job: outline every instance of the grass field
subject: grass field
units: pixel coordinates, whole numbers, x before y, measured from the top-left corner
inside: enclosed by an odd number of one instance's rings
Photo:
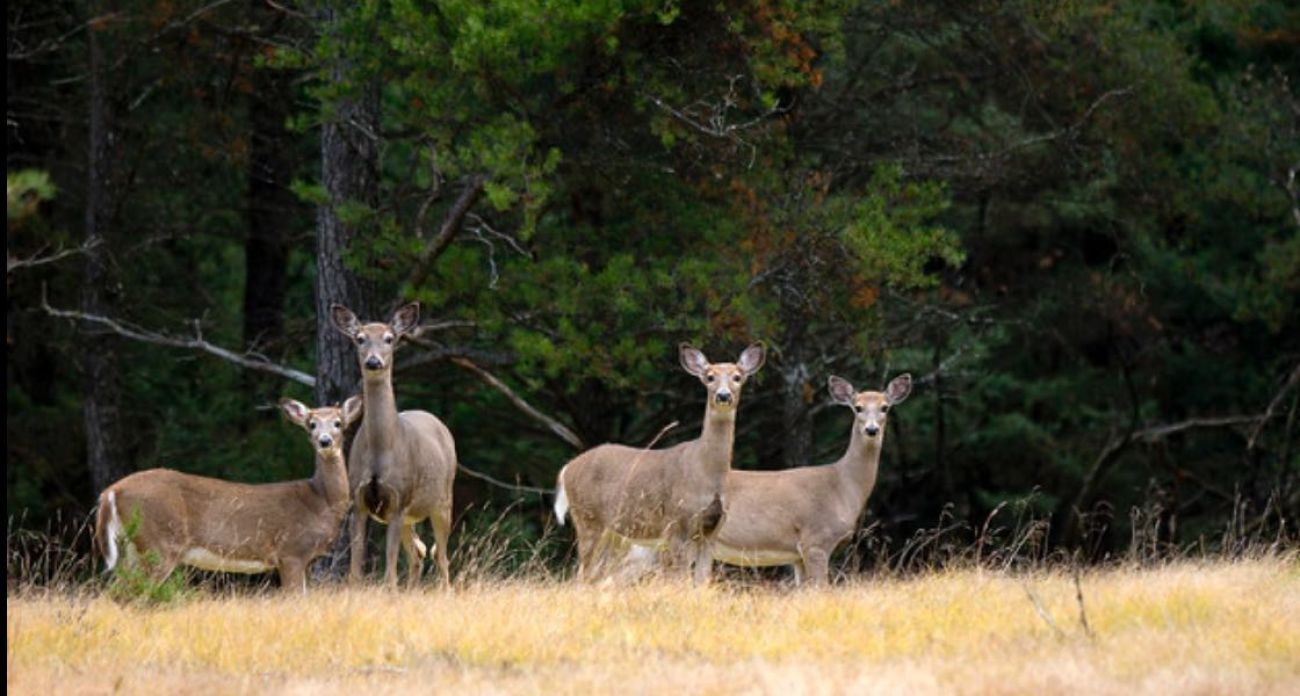
[[[606,589],[547,581],[480,582],[450,591],[315,590],[304,596],[201,594],[161,608],[122,605],[95,594],[19,592],[7,598],[7,685],[12,693],[311,693],[430,692],[449,688],[461,693],[1120,693],[1183,694],[1300,693],[1300,566],[1294,558],[1231,562],[1185,562],[1144,569],[1118,568],[1083,573],[1078,581],[1066,571],[1013,574],[969,569],[894,579],[863,579],[820,591],[728,584],[699,589],[664,581]]]

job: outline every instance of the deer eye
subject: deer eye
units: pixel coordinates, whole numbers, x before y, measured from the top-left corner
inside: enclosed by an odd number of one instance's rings
[[[706,382],[712,383],[715,379],[714,375],[711,374],[706,376]]]
[[[863,406],[858,405],[853,407],[856,413],[862,413],[864,410]]]
[[[733,382],[737,383],[738,385],[741,381],[740,375],[733,375],[732,378]]]
[[[395,338],[391,335],[386,335],[384,338],[384,342],[387,344],[392,344]]]
[[[314,431],[317,427],[318,423],[314,420],[313,420],[309,422],[309,429]]]
[[[890,406],[886,405],[882,405],[880,409],[882,413],[888,412]]]
[[[334,423],[334,428],[339,429],[337,428],[341,428],[341,420],[335,420]]]
[[[355,337],[355,340],[358,345],[366,343],[366,339],[364,335],[359,335]]]

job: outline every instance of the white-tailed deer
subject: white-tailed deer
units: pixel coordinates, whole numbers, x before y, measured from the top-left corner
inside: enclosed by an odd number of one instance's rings
[[[663,450],[648,450],[613,444],[600,445],[580,455],[562,468],[558,476],[555,512],[562,525],[567,511],[572,513],[579,555],[579,575],[592,580],[600,576],[611,544],[620,541],[667,548],[670,565],[689,575],[693,566],[696,582],[707,581],[711,565],[711,540],[724,515],[722,483],[731,466],[737,407],[745,381],[763,366],[765,355],[763,345],[757,342],[744,350],[736,363],[711,364],[702,352],[683,343],[679,350],[682,368],[699,378],[708,391],[701,437]]]
[[[714,558],[724,563],[743,566],[793,565],[798,583],[826,584],[829,576],[829,559],[832,552],[855,532],[860,515],[875,484],[888,411],[908,397],[912,386],[911,375],[904,374],[892,380],[884,393],[872,391],[856,392],[849,382],[834,376],[828,378],[832,402],[854,408],[855,417],[847,452],[834,464],[773,471],[731,471],[726,478],[723,495],[727,502],[727,515],[715,538]]]
[[[352,526],[350,580],[357,583],[363,575],[367,517],[387,525],[385,579],[390,587],[397,584],[397,558],[399,542],[408,560],[407,584],[412,587],[419,579],[427,549],[416,534],[415,525],[429,518],[433,528],[437,564],[444,584],[450,583],[447,547],[452,521],[452,489],[457,466],[455,442],[448,428],[434,415],[421,410],[397,411],[392,382],[393,352],[400,339],[415,327],[419,319],[419,303],[411,303],[397,309],[389,323],[360,323],[353,312],[338,304],[330,309],[335,327],[355,343],[362,374],[365,417],[356,434],[349,455],[349,483],[357,509]]]
[[[95,541],[111,572],[123,554],[127,565],[140,565],[154,580],[162,581],[181,563],[207,570],[248,573],[278,570],[283,591],[305,590],[306,568],[313,559],[324,554],[336,536],[350,504],[342,445],[344,430],[362,414],[362,398],[353,396],[341,407],[311,408],[287,398],[280,403],[285,417],[307,430],[316,453],[316,471],[311,479],[265,484],[245,484],[183,473],[168,469],[153,469],[134,473],[109,486],[100,496],[96,518]]]

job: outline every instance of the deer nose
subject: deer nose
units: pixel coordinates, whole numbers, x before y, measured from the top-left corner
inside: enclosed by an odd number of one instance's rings
[[[326,448],[332,446],[333,442],[332,438],[328,436],[321,436],[318,441],[321,448]]]
[[[875,437],[879,434],[880,430],[879,426],[873,425],[869,425],[864,428],[864,433],[870,437]]]
[[[383,365],[381,360],[375,356],[369,356],[365,362],[365,367],[370,370],[376,370],[381,369]]]
[[[729,392],[720,392],[716,394],[716,398],[719,403],[730,403],[732,400],[732,394]]]

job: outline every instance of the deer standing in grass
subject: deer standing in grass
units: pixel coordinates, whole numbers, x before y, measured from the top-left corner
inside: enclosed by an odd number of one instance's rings
[[[911,376],[906,374],[894,378],[883,393],[872,391],[856,392],[850,383],[832,375],[828,384],[833,403],[851,407],[856,412],[849,444],[843,456],[834,464],[773,471],[731,471],[725,480],[724,497],[728,502],[727,515],[715,539],[714,557],[724,563],[743,566],[794,565],[797,583],[825,584],[829,578],[829,559],[832,552],[852,535],[875,484],[888,411],[908,397],[912,386]]]
[[[363,575],[367,517],[387,525],[385,579],[390,588],[397,585],[397,559],[399,542],[408,560],[407,585],[412,587],[418,581],[427,549],[416,534],[415,525],[429,518],[433,528],[437,564],[444,584],[450,584],[447,544],[452,523],[452,491],[457,462],[454,439],[445,425],[433,415],[421,410],[397,411],[392,382],[393,353],[400,339],[416,327],[419,317],[419,303],[410,303],[398,309],[388,323],[360,323],[353,311],[336,304],[330,310],[335,327],[354,342],[361,368],[366,415],[349,452],[349,483],[356,505],[351,541],[350,582],[359,582]]]
[[[683,343],[679,350],[681,366],[700,380],[708,391],[701,437],[666,449],[651,450],[606,443],[581,454],[563,467],[558,476],[555,512],[560,524],[571,511],[577,540],[580,576],[593,581],[601,575],[610,545],[619,539],[636,544],[667,548],[670,566],[688,575],[693,571],[696,582],[707,582],[711,565],[712,538],[724,516],[723,481],[731,466],[737,407],[745,381],[763,366],[766,351],[760,342],[747,347],[736,362],[711,364],[702,352]]]
[[[309,408],[288,398],[280,403],[285,417],[307,430],[316,453],[316,471],[311,479],[255,485],[233,482],[162,469],[152,469],[131,474],[110,486],[99,496],[94,539],[110,572],[118,565],[120,555],[125,554],[124,565],[139,565],[143,557],[146,571],[155,582],[166,579],[179,563],[214,571],[257,573],[277,569],[283,591],[306,590],[306,569],[312,560],[324,554],[336,536],[350,504],[342,442],[345,429],[360,416],[363,406],[361,397],[352,397],[341,407]]]

